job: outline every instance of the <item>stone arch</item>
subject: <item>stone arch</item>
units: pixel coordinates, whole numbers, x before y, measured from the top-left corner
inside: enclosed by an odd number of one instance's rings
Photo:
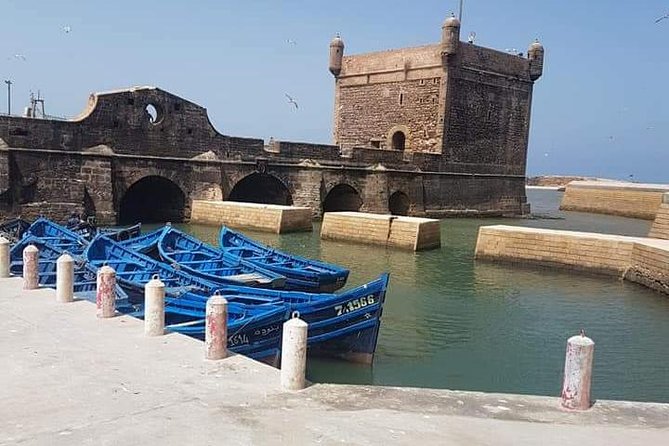
[[[293,201],[292,195],[285,183],[275,176],[267,173],[254,172],[238,181],[232,188],[228,197],[229,202],[230,201],[260,203],[265,204],[292,205]]]
[[[323,200],[322,205],[323,212],[352,211],[359,211],[363,203],[363,201],[357,190],[348,184],[342,183],[332,187]]]
[[[186,195],[178,185],[169,179],[156,175],[149,175],[133,183],[126,191],[119,202],[118,219],[119,224],[131,224],[139,222],[146,223],[181,222],[186,218],[187,200]]]
[[[408,127],[404,125],[398,125],[391,128],[387,134],[386,146],[394,150],[398,150],[402,151],[407,148],[410,137],[410,135]]]
[[[410,208],[411,206],[411,202],[407,194],[401,191],[395,191],[389,198],[388,203],[388,207],[391,214],[396,215],[404,216],[409,215]]]

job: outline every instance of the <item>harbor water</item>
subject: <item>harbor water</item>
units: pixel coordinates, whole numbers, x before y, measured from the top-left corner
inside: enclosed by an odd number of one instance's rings
[[[279,235],[247,231],[251,236],[282,250],[347,266],[351,271],[347,287],[364,283],[389,270],[391,277],[374,364],[367,366],[310,357],[308,367],[308,379],[318,382],[390,385],[546,395],[560,395],[566,340],[583,329],[595,342],[593,398],[669,402],[669,297],[615,278],[537,267],[522,267],[474,261],[474,252],[478,226],[501,224],[646,236],[651,222],[610,216],[557,211],[562,192],[530,189],[527,193],[535,219],[446,219],[441,222],[442,249],[416,253],[319,239],[319,223],[315,223],[314,232]],[[209,243],[217,243],[218,228],[190,224],[182,227]]]

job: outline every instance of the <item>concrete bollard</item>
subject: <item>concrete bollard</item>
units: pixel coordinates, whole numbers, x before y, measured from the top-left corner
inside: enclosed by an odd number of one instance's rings
[[[564,374],[564,379],[561,396],[561,406],[567,409],[578,410],[585,410],[591,408],[591,401],[590,397],[591,389],[592,368],[594,351],[594,341],[586,336],[582,329],[581,334],[568,339],[567,344]]]
[[[66,303],[74,301],[74,259],[66,252],[57,259],[56,266],[56,302]]]
[[[300,390],[306,388],[306,360],[308,324],[295,315],[294,317],[283,324],[283,334],[281,356],[281,385],[284,390]]]
[[[113,268],[105,265],[97,271],[97,290],[96,294],[97,316],[100,318],[110,318],[115,316],[115,303],[116,297],[115,292],[116,278],[116,274]]]
[[[208,299],[206,306],[205,348],[206,359],[215,360],[222,359],[227,356],[227,323],[228,313],[227,309],[228,303],[224,297],[218,295],[214,295]]]
[[[165,312],[164,308],[165,302],[165,284],[160,280],[157,274],[145,285],[144,325],[144,332],[146,336],[160,336],[164,334],[165,316]]]
[[[23,249],[23,277],[24,281],[23,288],[25,290],[33,290],[39,288],[39,251],[37,247],[33,245],[30,245]]]
[[[10,277],[10,242],[6,239],[4,237],[0,237],[0,278],[5,278]]]

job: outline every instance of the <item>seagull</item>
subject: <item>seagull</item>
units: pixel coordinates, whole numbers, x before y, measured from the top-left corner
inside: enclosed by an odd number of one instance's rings
[[[11,60],[13,59],[20,60],[25,62],[27,59],[24,55],[20,54],[15,54],[11,57],[7,57],[7,60]]]
[[[291,39],[287,39],[286,42],[287,43],[290,45],[295,45],[298,43],[295,40]]]
[[[475,40],[476,36],[476,33],[473,31],[469,33],[468,39],[468,43],[473,44]]]
[[[289,103],[290,103],[295,106],[295,109],[299,109],[298,103],[296,102],[294,98],[289,95],[290,94],[285,93],[285,95],[287,98]]]
[[[63,32],[67,33],[66,34],[71,32],[72,29],[71,26],[67,25],[62,28]]]
[[[665,19],[669,19],[669,12],[668,14],[664,14],[666,15],[660,17],[655,20],[655,23],[658,23]]]

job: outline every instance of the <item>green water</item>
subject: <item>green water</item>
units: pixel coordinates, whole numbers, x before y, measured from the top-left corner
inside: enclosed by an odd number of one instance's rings
[[[313,381],[426,387],[551,395],[559,395],[566,339],[583,328],[596,341],[593,398],[669,402],[669,298],[636,285],[609,277],[592,276],[544,268],[521,268],[474,261],[473,257],[478,227],[482,225],[503,224],[636,235],[647,235],[650,222],[616,217],[556,211],[562,194],[554,191],[528,190],[528,197],[535,213],[547,218],[527,220],[493,219],[447,219],[442,221],[442,249],[413,253],[381,248],[320,240],[318,223],[312,233],[278,235],[259,233],[248,234],[283,250],[344,265],[351,269],[348,286],[364,283],[383,271],[391,272],[391,284],[388,291],[376,356],[372,367],[331,360],[310,359],[307,377]],[[204,240],[216,242],[217,228],[188,224],[187,229]]]

